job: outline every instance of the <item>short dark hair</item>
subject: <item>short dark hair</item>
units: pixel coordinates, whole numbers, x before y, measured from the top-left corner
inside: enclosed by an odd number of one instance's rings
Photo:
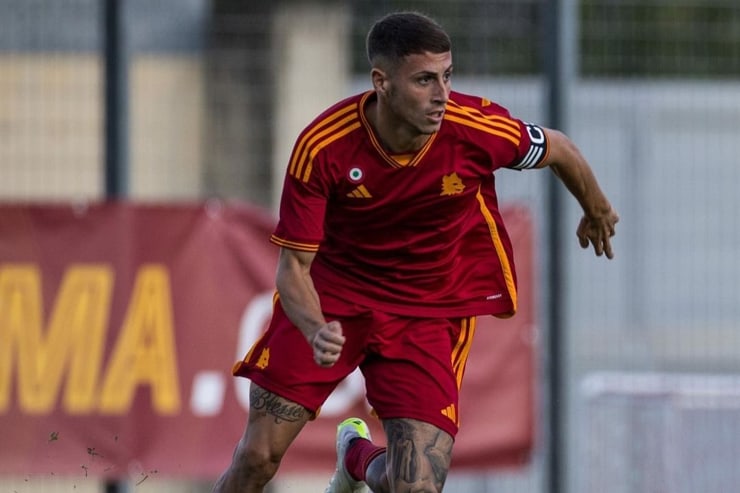
[[[381,58],[393,64],[411,54],[420,54],[426,52],[437,54],[451,51],[451,40],[443,28],[435,21],[426,15],[416,12],[399,12],[389,14],[375,22],[368,33],[366,41],[367,56],[372,66]]]

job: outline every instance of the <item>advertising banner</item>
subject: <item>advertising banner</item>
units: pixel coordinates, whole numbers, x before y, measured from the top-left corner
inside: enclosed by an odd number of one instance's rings
[[[272,308],[277,248],[267,241],[276,222],[267,212],[243,204],[212,201],[203,203],[168,205],[118,203],[30,205],[0,205],[0,474],[81,474],[113,478],[152,474],[196,478],[214,478],[224,470],[247,422],[249,381],[232,377],[230,371],[266,327]],[[526,209],[511,207],[503,211],[515,247],[519,286],[519,314],[508,320],[480,317],[463,385],[460,411],[462,427],[455,446],[453,468],[486,468],[527,463],[534,439],[535,384],[532,221]],[[355,372],[330,397],[318,418],[308,424],[285,459],[281,472],[332,472],[335,460],[334,441],[336,423],[353,414],[366,418],[380,442],[383,435],[378,420],[370,416],[361,375]]]

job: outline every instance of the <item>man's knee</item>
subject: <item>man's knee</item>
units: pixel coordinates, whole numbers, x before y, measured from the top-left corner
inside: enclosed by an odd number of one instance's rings
[[[245,446],[241,441],[235,450],[230,466],[214,485],[212,493],[234,493],[244,491],[262,490],[276,473],[280,463],[281,457],[259,448]]]
[[[273,452],[263,447],[247,446],[240,445],[234,457],[234,462],[233,467],[237,470],[244,480],[252,484],[266,485],[273,478],[279,467],[282,457],[282,455]]]

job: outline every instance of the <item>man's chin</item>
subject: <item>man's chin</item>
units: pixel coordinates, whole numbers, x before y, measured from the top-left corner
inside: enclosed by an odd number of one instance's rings
[[[421,134],[429,136],[439,131],[440,127],[441,127],[441,123],[436,123],[438,124],[429,124],[419,129],[419,130]]]

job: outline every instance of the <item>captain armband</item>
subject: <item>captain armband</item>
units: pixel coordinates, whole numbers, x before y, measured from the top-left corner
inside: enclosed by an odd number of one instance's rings
[[[537,125],[524,122],[530,141],[530,146],[528,151],[522,159],[521,161],[511,166],[511,168],[521,170],[534,168],[544,159],[547,154],[547,139],[543,129]]]

